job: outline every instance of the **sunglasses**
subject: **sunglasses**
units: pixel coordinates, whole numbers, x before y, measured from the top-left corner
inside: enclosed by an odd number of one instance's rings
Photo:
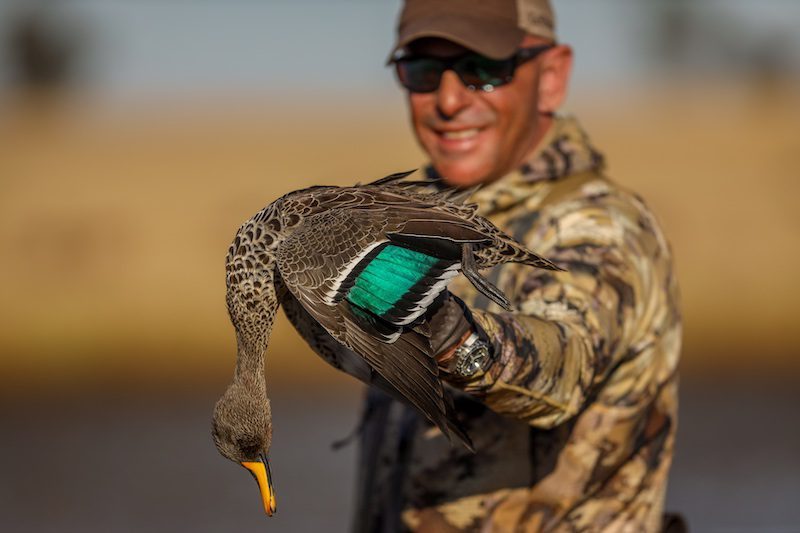
[[[512,81],[516,68],[525,62],[533,59],[555,45],[550,44],[518,49],[510,58],[497,60],[472,52],[451,58],[442,58],[426,56],[405,56],[394,59],[397,77],[402,86],[414,93],[427,93],[436,91],[439,87],[443,73],[447,70],[453,70],[468,89],[489,92]]]

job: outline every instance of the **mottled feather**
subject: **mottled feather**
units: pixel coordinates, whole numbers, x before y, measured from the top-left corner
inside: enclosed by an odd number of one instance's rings
[[[376,385],[410,403],[446,433],[470,446],[469,438],[460,426],[440,377],[429,343],[430,331],[423,313],[458,270],[464,269],[477,288],[502,304],[506,298],[476,270],[511,261],[557,270],[553,264],[524,247],[477,214],[475,205],[464,203],[469,193],[442,187],[440,182],[402,180],[411,173],[406,171],[357,187],[317,186],[287,194],[260,211],[240,229],[228,255],[228,303],[241,351],[265,350],[277,304],[283,303],[292,322],[323,358],[368,383]],[[391,245],[436,259],[401,286],[402,294],[379,316],[353,303],[350,291],[362,272]],[[331,339],[347,349],[336,350]],[[398,280],[405,279],[403,271],[397,271]]]

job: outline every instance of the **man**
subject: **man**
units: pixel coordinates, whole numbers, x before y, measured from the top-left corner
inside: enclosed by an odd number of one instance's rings
[[[456,409],[474,442],[476,454],[455,446],[410,408],[373,391],[369,393],[362,436],[362,452],[355,526],[356,531],[644,531],[681,530],[661,518],[676,429],[677,365],[681,335],[677,288],[668,243],[642,200],[606,179],[602,159],[575,120],[555,115],[566,94],[573,50],[555,40],[553,13],[547,0],[407,0],[400,16],[397,39],[391,60],[406,91],[415,135],[430,159],[429,174],[457,187],[483,186],[472,197],[481,213],[518,240],[567,270],[557,273],[508,264],[491,271],[490,279],[509,296],[518,311],[505,313],[465,283],[453,283],[450,295],[432,322],[441,372],[454,391]]]

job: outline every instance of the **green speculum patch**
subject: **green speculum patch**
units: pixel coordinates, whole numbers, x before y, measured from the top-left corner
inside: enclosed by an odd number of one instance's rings
[[[432,266],[440,260],[419,252],[392,245],[388,245],[369,263],[359,275],[347,295],[347,299],[352,303],[377,315],[382,315],[389,311],[411,288],[427,275]]]

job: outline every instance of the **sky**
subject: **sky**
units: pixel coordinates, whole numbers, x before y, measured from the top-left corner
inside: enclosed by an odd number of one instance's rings
[[[123,100],[170,94],[235,93],[270,91],[287,94],[298,90],[346,92],[358,95],[385,94],[397,90],[391,70],[383,65],[392,40],[399,0],[296,0],[292,1],[220,0],[188,1],[176,0],[75,0],[59,2],[38,2],[50,21],[63,29],[71,29],[82,53],[81,70],[84,87],[103,98]],[[674,48],[672,43],[663,44],[664,19],[679,10],[689,14],[688,36],[677,64],[703,73],[739,69],[760,60],[760,55],[779,49],[782,68],[800,70],[800,34],[794,29],[800,20],[800,2],[789,0],[709,0],[703,1],[655,0],[648,2],[629,0],[555,0],[560,38],[577,49],[573,87],[603,87],[673,75],[665,70],[664,50]],[[0,40],[5,41],[18,12],[37,4],[31,0],[0,0]],[[6,47],[0,50],[0,86],[11,83],[10,59]]]

